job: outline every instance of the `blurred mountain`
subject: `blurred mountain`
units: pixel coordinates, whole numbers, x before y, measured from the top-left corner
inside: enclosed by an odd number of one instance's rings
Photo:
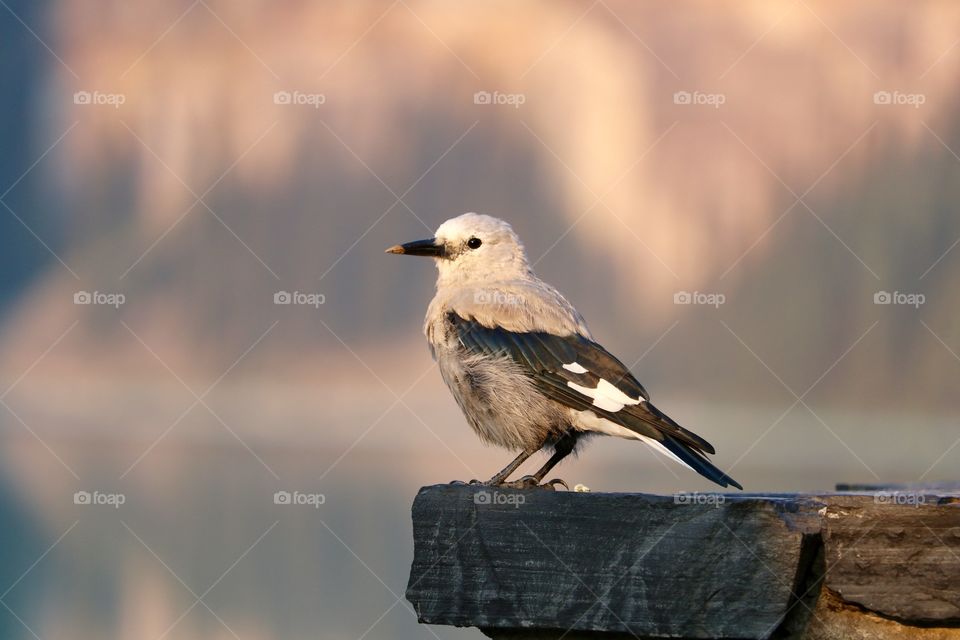
[[[23,174],[41,151],[30,127],[24,125],[36,119],[35,106],[40,93],[39,85],[50,70],[40,56],[24,55],[33,50],[36,42],[28,30],[12,17],[0,20],[0,71],[9,88],[0,99],[3,116],[0,121],[0,175],[3,182],[0,191],[3,213],[0,217],[0,238],[6,240],[0,253],[0,309],[7,313],[16,303],[16,298],[44,272],[47,260],[54,260],[45,249],[28,234],[18,217],[25,216],[31,218],[31,226],[47,238],[47,242],[61,248],[63,236],[56,227],[60,217],[51,213],[41,172]],[[8,6],[26,21],[35,23],[42,14],[40,4],[22,0],[11,0]]]
[[[584,312],[597,335],[629,364],[650,350],[637,372],[660,388],[694,388],[697,396],[761,401],[785,396],[768,367],[799,395],[843,356],[818,392],[831,401],[866,405],[894,400],[954,407],[960,367],[946,346],[960,352],[960,304],[954,283],[960,275],[958,184],[960,133],[957,126],[960,7],[950,3],[741,3],[734,5],[540,2],[486,3],[140,2],[135,6],[61,1],[15,4],[51,51],[9,17],[2,23],[5,76],[18,89],[2,97],[2,184],[9,185],[43,156],[4,200],[25,222],[3,212],[2,359],[10,382],[78,320],[45,359],[45,370],[88,376],[166,374],[141,340],[175,371],[219,375],[267,332],[247,364],[268,375],[328,379],[365,374],[343,344],[379,371],[402,371],[411,352],[425,359],[418,328],[433,282],[431,266],[381,254],[386,245],[426,236],[447,217],[472,209],[507,218],[524,239],[541,275],[564,291]],[[923,293],[922,308],[874,305],[876,291]],[[278,290],[324,294],[320,308],[274,305]],[[674,305],[678,291],[723,293],[721,307]],[[77,291],[124,294],[121,307],[73,304]],[[923,97],[922,104],[877,104],[876,94]],[[476,92],[488,92],[514,104],[475,104]]]

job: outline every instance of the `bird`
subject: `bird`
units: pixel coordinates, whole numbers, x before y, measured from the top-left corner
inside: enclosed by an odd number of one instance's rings
[[[485,485],[519,488],[550,487],[565,482],[555,479],[543,484],[544,477],[559,463],[592,436],[605,435],[641,441],[659,453],[722,486],[743,487],[711,463],[705,455],[716,453],[712,444],[681,426],[651,403],[649,394],[626,366],[595,340],[581,315],[558,290],[535,276],[521,241],[508,222],[485,214],[465,213],[442,223],[431,238],[390,246],[386,253],[434,258],[438,271],[435,295],[429,305],[422,328],[443,379],[473,430],[483,442],[519,452],[515,459],[486,482],[470,481]],[[538,471],[514,481],[507,480],[533,453],[552,450],[552,455]]]

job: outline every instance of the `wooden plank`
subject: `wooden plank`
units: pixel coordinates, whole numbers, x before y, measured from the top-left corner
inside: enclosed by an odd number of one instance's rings
[[[826,585],[846,601],[886,616],[919,624],[943,624],[960,622],[960,498],[926,489],[883,490],[873,495],[830,496],[823,499],[828,504],[823,514],[823,539],[826,569]]]
[[[569,630],[635,634],[639,636],[702,638],[767,638],[777,629],[791,605],[796,582],[806,573],[807,549],[820,531],[817,512],[823,505],[801,497],[690,494],[687,500],[640,494],[583,494],[570,492],[493,490],[461,485],[442,485],[422,488],[413,506],[415,552],[407,594],[421,622],[499,630]]]

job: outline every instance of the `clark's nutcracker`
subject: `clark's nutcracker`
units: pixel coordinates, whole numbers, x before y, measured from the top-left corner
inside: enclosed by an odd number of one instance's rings
[[[510,225],[493,217],[469,212],[443,223],[432,238],[389,247],[388,253],[434,257],[438,268],[437,291],[427,311],[423,329],[444,380],[476,433],[483,440],[521,453],[485,485],[538,486],[547,473],[591,433],[640,440],[660,453],[722,486],[743,487],[708,461],[704,453],[715,454],[714,447],[701,437],[685,429],[651,404],[649,394],[620,361],[594,341],[581,315],[556,289],[534,276],[523,247]],[[532,454],[551,445],[555,453],[536,473],[509,484],[504,481]]]

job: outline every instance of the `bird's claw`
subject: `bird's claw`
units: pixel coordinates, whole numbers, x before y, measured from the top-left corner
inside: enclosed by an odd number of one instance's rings
[[[528,475],[517,480],[506,482],[502,482],[499,486],[504,488],[527,489],[537,488],[539,484],[538,480],[532,476]]]
[[[562,485],[567,491],[571,491],[569,487],[565,481],[559,478],[555,478],[546,482],[542,486],[550,486],[554,490],[556,490],[556,485]]]
[[[534,476],[528,475],[517,480],[497,482],[493,479],[487,481],[483,481],[475,479],[466,482],[459,480],[450,481],[450,485],[489,487],[497,487],[517,489],[539,489],[556,490],[556,486],[561,484],[567,491],[571,490],[564,480],[557,478],[541,483]]]
[[[557,490],[555,485],[559,484],[569,490],[569,488],[565,482],[559,478],[548,481],[541,484],[537,478],[533,476],[528,475],[514,481],[501,483],[499,486],[507,488],[522,489],[538,489]]]

